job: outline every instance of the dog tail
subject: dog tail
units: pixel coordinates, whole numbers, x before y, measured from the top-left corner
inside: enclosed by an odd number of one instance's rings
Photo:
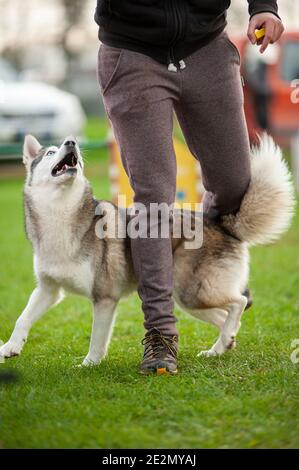
[[[251,161],[251,181],[247,191],[243,199],[238,213],[234,215],[228,215],[223,217],[223,226],[242,241],[246,242],[250,245],[267,244],[278,239],[282,233],[286,231],[291,222],[295,207],[295,199],[293,185],[291,180],[291,176],[286,163],[283,158],[281,150],[274,142],[270,136],[265,133],[260,138],[260,146],[252,148]]]

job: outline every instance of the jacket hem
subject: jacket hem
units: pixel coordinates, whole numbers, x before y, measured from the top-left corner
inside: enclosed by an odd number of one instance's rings
[[[148,46],[144,45],[139,41],[129,40],[119,36],[115,33],[111,33],[101,28],[100,27],[98,36],[101,42],[109,46],[126,49],[146,55],[160,63],[167,65],[168,63],[168,59],[169,47],[163,46],[156,46],[152,44]],[[175,47],[174,55],[176,60],[178,61],[187,57],[208,44],[220,34],[225,28],[227,23],[225,21],[217,30],[206,34],[191,42],[186,41],[178,42]]]

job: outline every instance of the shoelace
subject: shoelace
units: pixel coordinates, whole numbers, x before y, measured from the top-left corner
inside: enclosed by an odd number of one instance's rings
[[[151,348],[152,355],[155,357],[159,356],[160,353],[167,349],[170,354],[175,358],[177,353],[176,349],[174,345],[175,337],[168,338],[162,335],[162,334],[158,332],[156,333],[151,333],[144,337],[141,343],[145,346],[145,355],[147,355]]]

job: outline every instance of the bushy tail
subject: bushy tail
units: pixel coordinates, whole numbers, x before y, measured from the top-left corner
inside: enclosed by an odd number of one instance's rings
[[[272,138],[265,133],[260,139],[260,146],[252,148],[251,165],[251,182],[242,202],[239,212],[235,215],[231,215],[223,217],[223,225],[240,239],[252,245],[265,244],[275,241],[289,227],[295,207],[295,202],[294,191],[290,173],[284,160],[280,149],[274,142]]]

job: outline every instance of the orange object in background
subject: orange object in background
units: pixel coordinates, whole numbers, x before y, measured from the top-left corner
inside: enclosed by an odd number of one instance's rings
[[[299,79],[299,32],[289,32],[284,34],[277,44],[269,46],[268,54],[272,55],[271,61],[267,60],[267,52],[263,55],[259,55],[259,47],[251,45],[247,38],[234,39],[234,42],[239,49],[242,59],[241,71],[245,82],[244,92],[245,100],[245,111],[248,128],[251,141],[256,142],[256,132],[261,132],[265,127],[279,144],[289,148],[292,137],[299,131],[299,104],[290,98],[294,97],[296,84],[294,80]],[[253,48],[255,48],[256,71],[254,67]]]

